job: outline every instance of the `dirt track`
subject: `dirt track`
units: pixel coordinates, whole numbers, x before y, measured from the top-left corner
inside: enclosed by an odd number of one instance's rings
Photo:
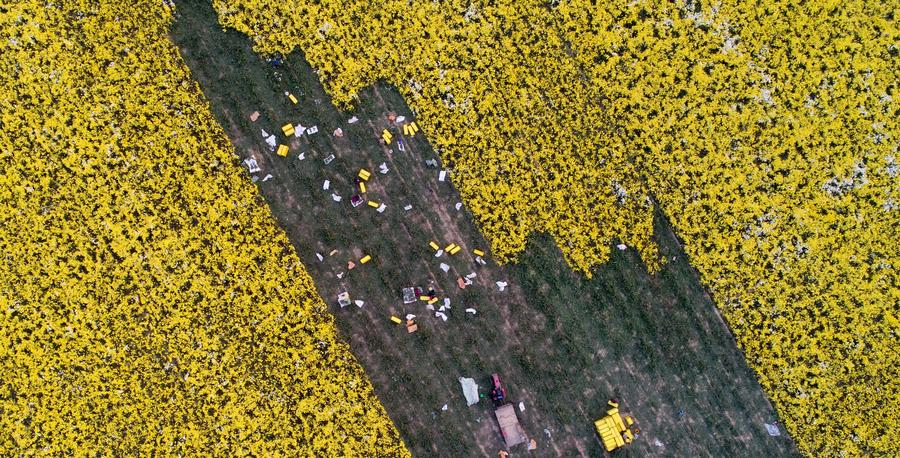
[[[475,264],[471,249],[488,247],[465,209],[457,213],[453,205],[461,200],[449,182],[438,182],[438,169],[426,167],[424,160],[436,157],[423,134],[407,140],[405,153],[378,143],[380,130],[389,126],[397,139],[402,131],[388,123],[387,112],[412,118],[399,96],[389,88],[377,87],[360,94],[364,104],[349,114],[336,111],[300,55],[289,56],[286,64],[274,67],[251,52],[248,39],[233,31],[222,33],[206,3],[181,2],[172,36],[241,157],[255,157],[263,171],[256,175],[260,191],[288,235],[334,315],[340,331],[367,372],[377,392],[414,456],[494,456],[503,443],[489,400],[467,408],[457,378],[474,377],[485,394],[493,371],[502,374],[511,401],[526,404],[519,417],[527,433],[539,443],[534,456],[597,456],[603,453],[591,423],[604,412],[607,399],[616,396],[637,419],[643,432],[620,456],[780,456],[796,454],[788,438],[768,438],[761,424],[777,419],[667,226],[657,227],[662,253],[675,258],[659,275],[649,276],[634,251],[615,251],[609,264],[597,270],[591,282],[571,272],[546,236],[532,240],[519,265],[499,267],[488,258],[488,266]],[[452,299],[447,323],[427,311],[423,302],[402,305],[400,288],[432,282],[440,297]],[[288,122],[319,126],[319,133],[292,140],[290,157],[282,158],[268,151],[259,130],[281,135],[280,126]],[[365,204],[352,209],[353,179],[361,167],[373,172],[366,198],[388,205],[383,214]],[[458,255],[435,258],[428,240],[465,247]],[[420,330],[412,335],[389,319],[415,313]],[[336,295],[343,290],[366,302],[363,307],[337,307]],[[476,271],[475,283],[462,291],[456,286],[456,277]],[[347,270],[347,261],[357,262],[363,254],[373,255],[373,262]],[[299,96],[300,104],[292,105],[283,94],[287,90]],[[496,280],[510,283],[505,292],[497,291]],[[391,170],[383,176],[377,169],[383,161]],[[346,133],[342,139],[331,136],[338,126]],[[256,109],[262,116],[254,123],[247,118]],[[527,452],[521,445],[512,450],[515,457]],[[337,157],[329,166],[322,161],[330,153]],[[449,274],[439,269],[441,261],[451,266]],[[479,311],[474,317],[464,312],[469,306]],[[331,200],[333,191],[342,197],[341,203]],[[355,125],[346,123],[352,115],[360,119]],[[330,190],[321,189],[325,179],[330,180]]]

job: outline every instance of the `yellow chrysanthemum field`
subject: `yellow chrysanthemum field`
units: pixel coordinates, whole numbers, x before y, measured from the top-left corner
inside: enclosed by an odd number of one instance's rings
[[[297,256],[251,184],[236,166],[231,147],[167,35],[172,13],[163,2],[20,1],[0,6],[0,254],[0,413],[0,455],[73,455],[247,455],[298,454],[306,456],[409,456],[401,440],[348,347],[336,339],[332,319]]]
[[[303,52],[338,105],[354,105],[360,89],[382,80],[399,87],[500,261],[514,261],[534,231],[552,234],[572,267],[586,274],[609,259],[609,246],[621,242],[636,249],[652,271],[665,262],[653,242],[654,207],[668,218],[800,450],[808,456],[891,456],[900,452],[900,354],[897,349],[900,329],[900,197],[898,191],[900,44],[896,2],[789,2],[609,1],[332,1],[213,0],[222,24],[247,33],[261,54]],[[167,35],[173,14],[168,2],[25,1],[0,5],[0,284],[0,454],[175,454],[348,456],[409,456],[401,439],[348,346],[336,339],[333,321],[293,248],[248,179],[238,170],[231,146]]]
[[[451,169],[451,176],[499,257],[513,260],[532,231],[547,231],[555,237],[572,267],[586,272],[606,260],[613,239],[637,248],[651,268],[662,262],[651,240],[654,200],[670,219],[750,363],[804,453],[811,456],[882,455],[897,452],[900,395],[898,343],[900,200],[898,193],[898,75],[900,68],[896,2],[757,2],[559,1],[450,2],[390,1],[281,2],[266,0],[214,1],[222,23],[247,33],[263,54],[302,50],[337,103],[352,105],[359,90],[381,79],[397,86],[415,111],[422,127]]]

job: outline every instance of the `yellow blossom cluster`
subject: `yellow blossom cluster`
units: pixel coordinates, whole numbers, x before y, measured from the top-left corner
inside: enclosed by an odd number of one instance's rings
[[[284,54],[300,48],[338,104],[353,104],[358,90],[381,79],[397,86],[417,114],[423,128],[451,170],[452,177],[500,259],[513,259],[532,230],[552,233],[572,266],[585,271],[607,259],[610,242],[617,239],[637,248],[653,269],[659,260],[651,240],[653,195],[672,224],[801,450],[815,456],[891,454],[900,442],[898,323],[900,244],[898,82],[900,75],[897,10],[894,2],[738,2],[589,0],[483,2],[475,0],[294,2],[288,7],[275,0],[214,0],[221,22],[249,34],[259,52]]]
[[[409,456],[401,439],[347,345],[338,341],[331,317],[283,232],[240,169],[227,139],[167,35],[173,12],[162,1],[102,2],[69,0],[62,2],[20,1],[0,6],[0,339],[0,455],[198,455]]]
[[[685,244],[685,248],[731,326],[740,345],[804,451],[814,456],[859,455],[900,452],[900,412],[895,407],[900,396],[900,354],[896,351],[900,326],[898,271],[900,264],[900,166],[897,162],[900,106],[895,98],[900,71],[896,6],[875,2],[818,2],[800,8],[777,2],[725,2],[701,7],[699,2],[656,6],[634,3],[625,8],[592,8],[586,0],[562,2],[557,12],[567,27],[564,33],[601,99],[621,101],[621,126],[633,136],[636,162]],[[611,31],[596,24],[622,24]]]

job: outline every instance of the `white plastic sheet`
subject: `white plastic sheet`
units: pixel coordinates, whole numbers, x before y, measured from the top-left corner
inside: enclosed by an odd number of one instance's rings
[[[478,387],[474,379],[470,378],[463,377],[459,377],[459,381],[461,385],[464,396],[469,407],[479,402]]]

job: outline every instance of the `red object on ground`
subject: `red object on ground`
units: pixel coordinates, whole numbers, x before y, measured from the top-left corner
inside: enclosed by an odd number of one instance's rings
[[[498,374],[492,374],[491,378],[493,387],[491,393],[491,397],[495,404],[502,404],[506,397],[506,393],[504,388],[503,388]]]

